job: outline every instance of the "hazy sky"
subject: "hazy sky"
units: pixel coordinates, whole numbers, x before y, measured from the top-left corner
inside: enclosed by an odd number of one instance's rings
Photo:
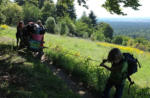
[[[87,4],[89,7],[89,9],[84,8],[80,6],[79,6],[77,2],[75,2],[76,13],[78,18],[82,16],[82,14],[84,11],[88,14],[91,10],[94,11],[94,12],[96,16],[101,18],[104,17],[108,18],[121,17],[138,17],[143,18],[145,17],[150,18],[150,0],[139,0],[141,5],[143,6],[139,7],[140,10],[136,11],[131,9],[132,8],[126,8],[125,7],[124,12],[128,14],[127,16],[122,16],[114,14],[113,15],[108,12],[102,7],[101,6],[105,0],[88,0],[87,3]],[[52,0],[55,2],[58,0]],[[74,0],[76,1],[78,0]]]
[[[105,0],[88,0],[87,4],[89,7],[89,9],[86,9],[78,5],[77,2],[75,4],[77,16],[80,17],[82,15],[83,11],[86,11],[87,15],[91,10],[93,10],[96,16],[99,17],[106,17],[110,18],[113,17],[111,18],[116,17],[139,17],[141,18],[146,17],[150,17],[150,9],[149,11],[150,7],[150,0],[140,0],[140,4],[143,5],[138,8],[141,10],[136,11],[130,8],[126,8],[125,7],[124,12],[128,14],[127,16],[122,16],[114,14],[113,15],[108,12],[102,7],[101,6]]]

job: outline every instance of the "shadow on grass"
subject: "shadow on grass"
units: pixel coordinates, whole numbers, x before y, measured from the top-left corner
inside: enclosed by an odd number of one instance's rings
[[[20,51],[15,51],[13,46],[10,45],[0,44],[0,98],[29,98],[27,97],[34,98],[79,98],[79,96],[75,94],[67,88],[65,84],[59,79],[55,76],[53,76],[48,67],[43,64],[41,64],[39,59],[36,58],[31,55],[33,53],[26,51],[28,50]]]

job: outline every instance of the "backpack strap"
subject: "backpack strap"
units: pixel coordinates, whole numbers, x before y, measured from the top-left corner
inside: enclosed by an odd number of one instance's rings
[[[141,68],[141,64],[139,62],[137,58],[136,60],[139,66],[139,68]]]
[[[134,83],[134,81],[130,82],[128,90],[128,96],[130,93],[130,88]]]
[[[130,94],[130,88],[134,83],[135,82],[131,80],[130,76],[127,77],[130,83],[129,86],[128,90],[128,94]]]

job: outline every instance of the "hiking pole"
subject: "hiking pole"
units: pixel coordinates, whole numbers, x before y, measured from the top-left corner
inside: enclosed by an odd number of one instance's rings
[[[128,89],[128,96],[130,93],[130,88],[134,83],[135,82],[131,81]]]

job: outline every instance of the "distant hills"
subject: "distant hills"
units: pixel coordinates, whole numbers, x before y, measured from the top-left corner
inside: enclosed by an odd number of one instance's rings
[[[136,18],[138,17],[134,18],[97,18],[97,21],[100,22],[150,22],[150,17],[148,18],[149,17],[144,18],[146,17],[142,18]]]
[[[114,30],[114,36],[118,35],[122,35],[129,36],[134,38],[139,37],[143,37],[149,40],[150,40],[150,18],[98,18],[97,21],[100,22],[105,22],[111,25],[111,26]]]

